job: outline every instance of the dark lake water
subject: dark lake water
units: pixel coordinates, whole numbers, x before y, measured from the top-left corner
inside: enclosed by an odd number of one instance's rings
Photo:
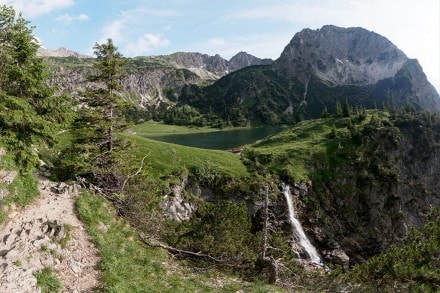
[[[165,135],[161,136],[147,137],[155,140],[188,146],[209,149],[217,149],[224,150],[239,147],[256,141],[279,132],[284,128],[281,126],[271,126],[269,127],[260,127],[232,130],[219,131],[204,133],[180,134]]]

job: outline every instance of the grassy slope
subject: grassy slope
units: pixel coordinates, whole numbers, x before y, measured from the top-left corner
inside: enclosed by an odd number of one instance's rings
[[[182,266],[167,255],[165,251],[159,248],[152,248],[144,245],[138,238],[135,231],[131,228],[125,220],[117,217],[113,208],[108,202],[101,197],[83,193],[77,201],[77,210],[81,220],[86,223],[88,230],[102,257],[100,268],[102,272],[102,279],[105,285],[105,292],[237,292],[241,290],[248,292],[283,292],[285,291],[268,285],[247,283],[240,280],[206,268],[204,273],[198,273]]]
[[[1,156],[0,161],[0,171],[2,177],[8,175],[9,172],[13,172],[16,174],[14,180],[9,184],[6,182],[4,177],[0,182],[0,190],[2,190],[3,195],[0,199],[0,225],[5,219],[5,208],[11,205],[25,206],[31,202],[39,193],[37,180],[33,170],[23,171],[20,172],[15,163],[13,155],[9,152]]]
[[[243,289],[247,292],[285,292],[281,289],[263,284],[245,282],[236,277],[229,276],[214,269],[204,268],[202,273],[194,271],[191,267],[170,258],[163,249],[147,247],[137,238],[135,230],[124,220],[115,216],[115,212],[112,206],[102,198],[88,194],[82,194],[77,203],[77,209],[81,219],[87,224],[90,233],[101,254],[102,262],[100,266],[106,291],[111,292],[236,292]],[[127,132],[126,136],[133,144],[133,152],[127,155],[127,164],[138,164],[143,156],[147,156],[145,170],[156,185],[164,187],[171,183],[179,183],[186,173],[196,169],[203,169],[221,176],[229,178],[244,179],[250,176],[239,156],[228,152],[193,148],[172,144],[160,142],[139,136],[133,132]],[[175,126],[159,125],[160,131],[165,132],[175,131]],[[179,131],[184,132],[192,129],[178,127]]]
[[[132,134],[130,137],[136,145],[137,152],[134,156],[141,158],[146,155],[149,169],[151,173],[152,177],[159,178],[173,174],[180,173],[183,169],[198,168],[214,168],[218,171],[229,177],[247,177],[248,173],[246,168],[237,155],[223,151],[201,149],[161,142],[137,136]]]
[[[309,180],[310,168],[311,164],[318,164],[328,166],[335,164],[333,153],[339,147],[336,140],[333,139],[330,134],[334,126],[337,133],[342,134],[348,132],[347,125],[350,118],[320,118],[322,119],[306,120],[297,124],[289,129],[262,141],[248,147],[247,151],[257,156],[261,163],[267,166],[270,173],[286,174],[297,180]],[[371,116],[369,116],[360,124],[365,124],[370,120]]]
[[[325,153],[327,148],[333,141],[328,138],[328,134],[331,130],[335,122],[335,118],[328,118],[326,119],[304,121],[285,131],[250,147],[248,149],[258,154],[259,157],[266,161],[261,163],[268,163],[269,171],[277,173],[285,171],[292,177],[298,180],[308,180],[308,172],[307,163],[313,160],[314,156]]]

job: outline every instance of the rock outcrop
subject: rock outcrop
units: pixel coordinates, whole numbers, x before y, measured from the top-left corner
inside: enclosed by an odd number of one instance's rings
[[[174,185],[171,192],[165,196],[165,199],[162,205],[163,210],[165,215],[179,222],[190,219],[192,215],[196,210],[195,204],[184,200],[184,192],[186,188],[188,183],[188,179],[184,179],[180,185]]]

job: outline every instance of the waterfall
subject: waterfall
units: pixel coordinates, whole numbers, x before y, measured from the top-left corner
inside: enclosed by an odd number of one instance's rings
[[[295,213],[292,197],[290,190],[290,185],[283,185],[283,193],[286,199],[288,207],[290,223],[291,221],[292,231],[297,242],[304,250],[307,254],[310,262],[320,265],[322,265],[322,262],[314,246],[310,242],[305,233],[299,220],[296,218]]]

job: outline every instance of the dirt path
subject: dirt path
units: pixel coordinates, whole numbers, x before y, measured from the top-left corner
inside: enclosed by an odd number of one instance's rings
[[[84,226],[75,215],[74,204],[78,191],[67,185],[58,185],[46,179],[40,179],[40,188],[41,194],[31,205],[20,211],[11,211],[6,222],[0,229],[0,292],[10,293],[15,292],[41,292],[37,286],[37,281],[33,273],[47,267],[51,267],[64,286],[63,292],[90,292],[95,288],[100,288],[99,274],[96,268],[99,262],[96,249],[90,241]],[[67,243],[62,245],[63,240]]]

